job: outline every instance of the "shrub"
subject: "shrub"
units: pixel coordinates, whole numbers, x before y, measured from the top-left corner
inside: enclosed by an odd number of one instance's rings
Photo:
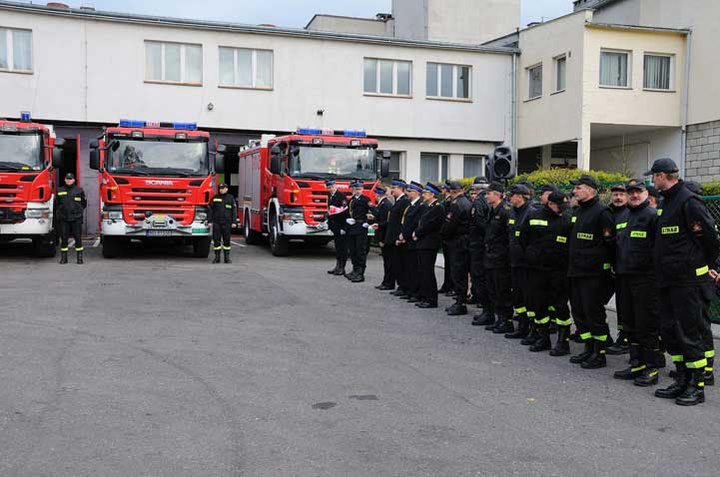
[[[525,180],[529,181],[538,188],[544,185],[553,184],[562,188],[567,188],[571,187],[570,181],[578,179],[581,175],[588,174],[594,176],[601,184],[618,183],[630,180],[627,176],[621,173],[601,171],[585,171],[574,169],[550,168],[552,169],[539,169],[530,173],[522,174],[510,181],[514,184]]]
[[[703,196],[716,196],[720,195],[720,182],[710,182],[704,183],[702,185]]]

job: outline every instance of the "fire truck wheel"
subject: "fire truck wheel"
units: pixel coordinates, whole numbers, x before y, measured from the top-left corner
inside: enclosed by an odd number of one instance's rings
[[[280,234],[279,228],[274,212],[270,218],[270,231],[269,236],[271,252],[275,256],[286,256],[289,251],[289,243],[287,239]]]
[[[118,257],[120,255],[122,243],[121,244],[120,240],[114,237],[102,237],[102,253],[103,257],[109,259]]]
[[[33,239],[33,243],[34,255],[39,258],[48,258],[55,257],[57,252],[56,244],[52,238],[43,237]]]
[[[210,237],[202,237],[193,239],[193,254],[195,258],[208,258],[210,252],[211,246],[211,242]]]
[[[254,231],[250,227],[250,220],[248,216],[248,212],[246,212],[245,215],[243,230],[243,234],[245,238],[246,245],[256,245],[260,243],[261,239],[261,235]]]

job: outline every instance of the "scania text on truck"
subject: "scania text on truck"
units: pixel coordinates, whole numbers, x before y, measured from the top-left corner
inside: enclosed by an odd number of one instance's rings
[[[35,256],[52,257],[56,252],[56,238],[53,223],[53,206],[57,185],[57,168],[61,167],[63,139],[56,137],[52,126],[32,122],[29,113],[22,112],[20,121],[0,120],[0,243],[7,243],[16,239],[32,239]]]
[[[268,237],[272,253],[278,257],[289,253],[289,243],[295,241],[326,244],[333,239],[327,224],[328,198],[325,181],[331,179],[336,180],[340,188],[349,194],[349,184],[357,179],[364,183],[364,192],[370,199],[374,200],[374,189],[381,177],[387,177],[389,173],[389,152],[384,157],[378,156],[378,140],[367,138],[365,131],[341,130],[299,129],[295,134],[279,137],[266,135],[259,141],[253,141],[246,147],[240,150],[237,177],[239,214],[247,244],[257,244],[264,235]],[[228,167],[232,167],[230,161],[225,161]]]
[[[104,257],[113,258],[119,255],[124,245],[133,240],[174,242],[192,246],[195,257],[208,257],[210,249],[210,231],[208,221],[208,206],[215,182],[214,165],[210,160],[209,133],[198,130],[195,123],[160,123],[122,119],[117,127],[107,127],[100,139],[90,144],[90,168],[98,171],[100,195],[102,252]]]

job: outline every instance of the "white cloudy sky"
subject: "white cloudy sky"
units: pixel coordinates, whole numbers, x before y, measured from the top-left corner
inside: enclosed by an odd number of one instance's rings
[[[267,23],[290,27],[303,27],[315,13],[324,13],[340,15],[371,17],[379,12],[391,12],[391,0],[206,0],[202,1],[192,0],[61,0],[73,7],[91,5],[101,10],[212,20],[224,20],[233,22],[250,24]],[[539,21],[543,16],[546,20],[570,12],[572,0],[523,0],[522,26],[532,21]],[[44,3],[36,0],[32,3]]]

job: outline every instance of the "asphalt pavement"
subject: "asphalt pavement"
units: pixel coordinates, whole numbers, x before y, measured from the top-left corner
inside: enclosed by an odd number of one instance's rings
[[[612,379],[612,372],[625,366],[627,357],[610,356],[608,369],[583,370],[564,359],[529,353],[525,347],[469,325],[472,317],[449,317],[440,310],[420,310],[373,288],[380,280],[381,262],[375,253],[370,257],[366,284],[357,284],[325,274],[334,263],[332,248],[302,248],[289,258],[274,258],[265,247],[233,247],[233,265],[213,265],[190,254],[136,249],[116,260],[103,260],[97,248],[87,248],[86,266],[33,259],[24,245],[0,249],[0,477],[255,476],[548,476],[717,475],[720,464],[720,392],[710,386],[706,404],[689,409],[653,397],[653,391]],[[670,383],[665,368],[660,385]]]

